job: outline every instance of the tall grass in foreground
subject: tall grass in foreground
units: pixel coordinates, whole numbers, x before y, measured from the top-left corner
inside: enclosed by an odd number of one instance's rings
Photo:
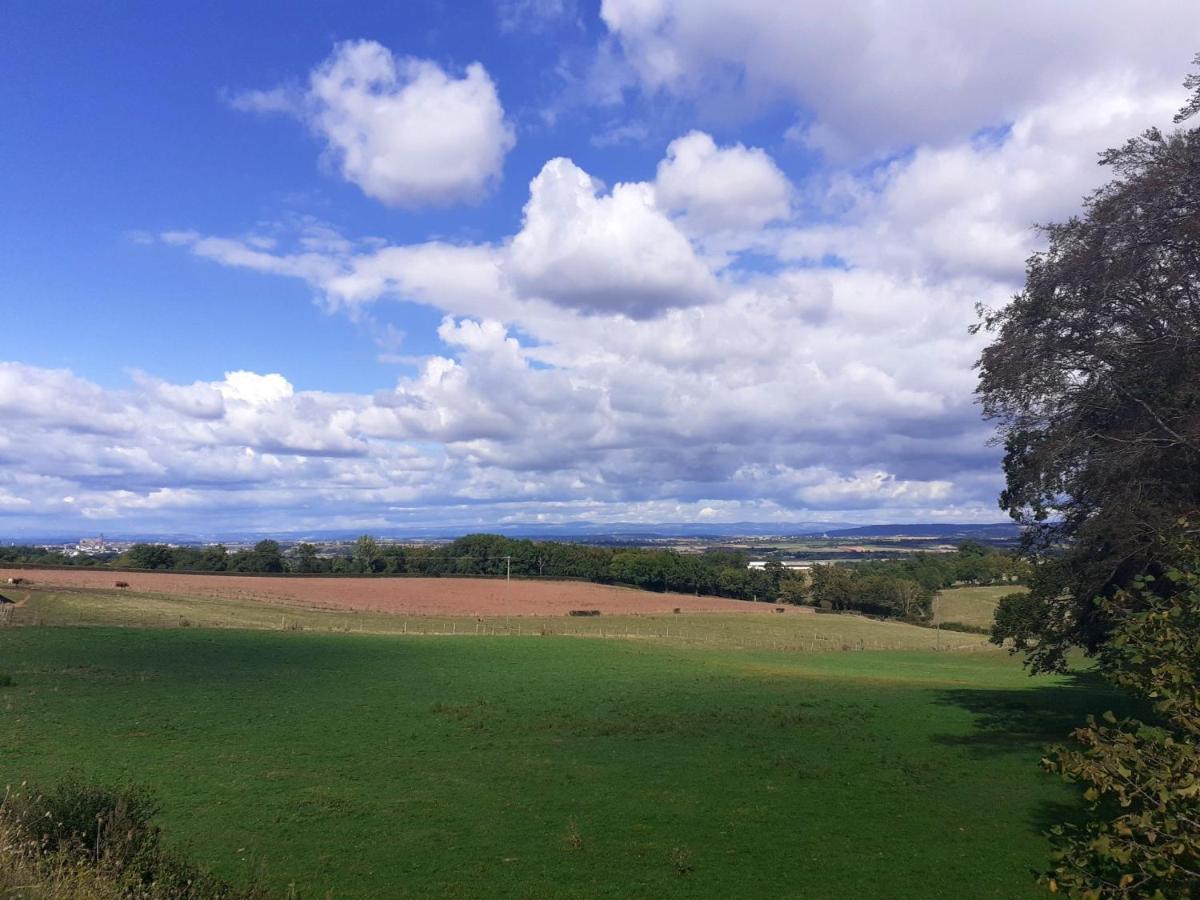
[[[215,877],[180,854],[163,847],[161,829],[152,821],[160,809],[149,791],[133,785],[113,787],[88,783],[69,775],[46,792],[26,785],[6,790],[0,805],[0,896],[10,900],[208,900],[259,900],[267,895],[257,887],[241,888]]]

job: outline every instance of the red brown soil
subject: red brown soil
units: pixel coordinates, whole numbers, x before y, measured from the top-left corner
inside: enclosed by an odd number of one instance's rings
[[[25,578],[34,587],[90,588],[115,590],[116,581],[128,582],[128,591],[261,602],[328,609],[373,611],[434,616],[563,616],[571,610],[597,610],[606,615],[671,613],[675,607],[686,613],[771,613],[774,605],[707,596],[651,592],[582,582],[446,578],[267,577],[247,575],[211,575],[93,570],[0,569],[0,583],[11,577]],[[786,607],[788,613],[808,611],[797,607]]]

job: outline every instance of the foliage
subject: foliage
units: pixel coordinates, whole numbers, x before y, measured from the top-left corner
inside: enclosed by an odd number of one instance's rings
[[[978,395],[1003,440],[1006,483],[1000,505],[1025,526],[1025,552],[1039,563],[1032,593],[998,617],[995,638],[1026,652],[1034,669],[1062,669],[1067,648],[1077,645],[1094,654],[1114,628],[1120,605],[1092,603],[1092,597],[1136,599],[1122,590],[1136,577],[1169,562],[1168,552],[1175,519],[1200,509],[1200,295],[1200,129],[1180,130],[1168,135],[1153,129],[1100,157],[1116,177],[1086,199],[1082,216],[1044,227],[1049,247],[1028,260],[1025,287],[1004,310],[985,312],[981,326],[997,335],[981,356]]]
[[[1083,215],[1045,228],[1049,248],[1028,260],[1025,288],[1005,310],[986,313],[981,326],[998,334],[980,359],[979,397],[1004,441],[1006,486],[1000,504],[1027,526],[1023,550],[1036,565],[1030,593],[1001,601],[992,640],[1024,653],[1033,671],[1064,670],[1067,650],[1076,645],[1097,658],[1108,679],[1151,705],[1156,716],[1149,722],[1107,714],[1073,733],[1079,748],[1058,748],[1044,763],[1069,779],[1084,783],[1092,814],[1088,822],[1055,827],[1056,865],[1046,877],[1050,888],[1085,897],[1195,897],[1200,881],[1200,590],[1194,529],[1187,523],[1200,509],[1200,148],[1200,128],[1167,134],[1153,129],[1100,156],[1116,177],[1085,200]],[[1185,82],[1196,94],[1176,119],[1177,123],[1200,111],[1200,76]]]
[[[282,573],[286,569],[280,545],[274,540],[265,539],[256,543],[252,550],[238,552],[231,555],[228,561],[228,570],[233,571],[261,573]]]
[[[303,542],[296,545],[293,566],[294,571],[303,574],[315,574],[326,570],[325,561],[319,558],[316,546],[310,543]]]
[[[173,548],[162,544],[139,543],[129,548],[121,557],[121,564],[133,568],[153,570],[160,569],[172,569],[175,565],[175,554]]]
[[[76,566],[87,567],[100,565],[113,559],[117,555],[112,553],[91,555],[87,554],[68,556],[60,551],[26,545],[0,546],[0,563],[8,565],[19,565],[28,564],[54,566]]]
[[[1046,878],[1053,888],[1088,897],[1188,897],[1200,887],[1200,587],[1200,552],[1193,546],[1176,554],[1192,559],[1186,568],[1168,568],[1161,577],[1137,576],[1129,587],[1100,602],[1116,625],[1099,658],[1101,668],[1113,682],[1150,703],[1157,717],[1152,725],[1107,713],[1100,722],[1093,718],[1073,734],[1081,749],[1057,748],[1044,765],[1069,779],[1088,785],[1085,797],[1091,804],[1093,818],[1083,826],[1061,826],[1055,829],[1056,865]]]
[[[356,573],[365,574],[377,574],[385,571],[385,564],[376,541],[368,535],[362,535],[355,542],[352,557],[352,568]]]
[[[85,882],[92,893],[131,900],[212,900],[261,897],[261,891],[238,889],[163,846],[161,829],[151,821],[160,813],[158,803],[145,788],[129,784],[114,787],[88,782],[72,773],[43,793],[32,787],[7,791],[0,805],[0,829],[8,838],[0,864],[12,866],[22,865],[35,881],[61,880],[65,872],[68,882]]]
[[[914,579],[903,577],[904,569],[878,564],[869,566],[817,565],[812,570],[812,600],[823,608],[835,610],[853,610],[873,615],[918,620],[927,619],[931,613],[934,591]]]

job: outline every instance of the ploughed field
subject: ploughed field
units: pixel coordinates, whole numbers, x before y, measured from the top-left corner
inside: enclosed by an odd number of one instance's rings
[[[309,577],[185,574],[162,572],[134,572],[87,569],[0,569],[0,579],[21,578],[38,587],[108,589],[123,581],[130,591],[180,596],[257,601],[314,608],[384,612],[423,616],[537,616],[564,615],[575,609],[598,610],[605,614],[670,613],[677,607],[687,612],[770,613],[772,606],[725,598],[650,592],[635,589],[573,581],[545,581],[466,578],[367,577]]]

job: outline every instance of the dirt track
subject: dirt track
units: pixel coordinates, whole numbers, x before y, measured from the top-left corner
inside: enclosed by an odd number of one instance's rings
[[[574,609],[600,610],[604,614],[663,614],[678,608],[685,612],[771,613],[773,605],[713,597],[657,593],[580,582],[439,578],[316,578],[198,575],[151,572],[118,572],[89,569],[69,570],[0,570],[0,584],[12,577],[23,578],[38,587],[115,589],[116,582],[128,582],[129,591],[290,604],[313,608],[346,609],[442,616],[564,615]],[[788,607],[788,614],[801,609]]]

